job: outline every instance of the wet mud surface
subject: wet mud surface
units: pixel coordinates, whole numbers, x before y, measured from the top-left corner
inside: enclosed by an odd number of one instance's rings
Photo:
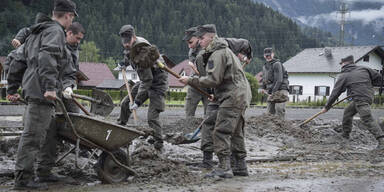
[[[173,145],[172,139],[165,141],[163,151],[157,151],[150,142],[151,137],[141,137],[134,140],[129,148],[129,166],[139,174],[135,177],[130,177],[123,183],[108,185],[101,184],[94,169],[98,159],[87,160],[91,153],[83,149],[77,163],[85,168],[81,170],[75,167],[75,156],[73,152],[55,167],[54,171],[60,174],[68,176],[74,179],[75,183],[54,184],[50,186],[50,190],[73,191],[229,191],[369,191],[384,191],[384,151],[375,150],[377,143],[375,139],[358,119],[354,120],[350,139],[344,139],[341,135],[341,122],[337,119],[316,119],[302,127],[297,126],[303,121],[291,119],[284,121],[270,115],[260,114],[262,115],[247,115],[245,130],[246,134],[247,159],[250,177],[236,177],[232,179],[204,179],[204,175],[210,170],[201,169],[196,166],[202,159],[202,155],[199,149],[199,142],[181,145]],[[0,140],[0,190],[7,190],[13,185],[12,173],[16,156],[18,137],[7,137]],[[163,126],[163,134],[165,138],[173,138],[193,132],[199,125],[204,118],[197,118],[185,119],[184,114],[175,112],[176,115],[169,117],[161,117]],[[60,155],[72,146],[64,142],[59,147]],[[117,119],[117,115],[113,115],[107,120],[113,122]],[[17,125],[20,121],[13,121],[11,125]],[[144,120],[141,125],[147,126]],[[16,128],[10,128],[6,131],[14,130]],[[101,151],[96,152],[99,156]]]

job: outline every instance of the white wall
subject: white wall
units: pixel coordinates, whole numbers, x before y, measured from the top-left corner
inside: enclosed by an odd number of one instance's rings
[[[307,100],[309,96],[311,97],[311,101],[313,101],[315,97],[315,86],[329,86],[330,88],[330,94],[332,90],[336,79],[336,74],[316,73],[289,73],[289,78],[288,78],[290,86],[294,85],[298,85],[303,86],[303,94],[299,96],[299,100],[302,101]],[[316,96],[316,100],[320,99],[324,99],[323,98],[322,96]],[[293,101],[293,95],[289,95],[290,99],[290,101]]]
[[[362,59],[358,62],[355,64],[357,65],[369,67],[373,69],[380,70],[378,71],[382,70],[381,62],[381,58],[376,54],[374,53],[370,53],[369,56],[369,62],[362,61],[364,60]]]
[[[140,80],[136,72],[132,70],[128,70],[130,71],[126,71],[126,76],[128,80],[132,80],[132,81],[136,82]],[[118,79],[123,80],[122,72],[120,71],[119,70]],[[135,80],[133,77],[135,73],[136,77]]]

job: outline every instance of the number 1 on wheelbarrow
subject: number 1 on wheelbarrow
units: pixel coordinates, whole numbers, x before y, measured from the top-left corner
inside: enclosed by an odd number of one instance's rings
[[[108,140],[110,135],[112,131],[110,128],[109,130],[107,130],[106,142]]]

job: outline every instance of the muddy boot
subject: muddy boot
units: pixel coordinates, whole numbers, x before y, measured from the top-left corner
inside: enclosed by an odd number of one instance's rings
[[[236,166],[232,167],[233,175],[236,176],[246,176],[250,175],[248,173],[247,166],[245,158],[239,158],[235,156],[234,158],[235,160],[235,165]]]
[[[204,176],[207,178],[214,178],[218,177],[223,178],[232,178],[233,176],[233,175],[230,163],[230,156],[219,156],[219,165],[216,169],[209,173]]]
[[[50,174],[43,175],[39,175],[36,177],[36,181],[39,182],[55,182],[64,181],[68,178],[65,176],[54,173],[48,173]]]
[[[157,139],[155,139],[154,144],[153,144],[155,149],[159,151],[162,151],[163,149],[163,140]]]
[[[31,178],[33,177],[26,178],[24,177],[23,172],[17,172],[15,175],[15,182],[13,188],[13,190],[47,190],[48,188],[47,184],[45,183],[36,182]]]
[[[341,136],[345,139],[349,140],[350,138],[350,132],[342,131],[342,135]]]
[[[213,152],[204,151],[203,154],[203,160],[201,164],[199,164],[200,169],[201,168],[208,169],[212,169],[214,165],[213,158]]]
[[[378,138],[377,137],[378,145],[376,148],[378,150],[384,150],[384,136],[382,136]]]

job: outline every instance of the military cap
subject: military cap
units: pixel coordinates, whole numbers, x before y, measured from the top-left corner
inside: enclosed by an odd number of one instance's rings
[[[76,11],[76,5],[73,1],[69,0],[55,0],[54,5],[54,11],[71,12],[72,12],[76,15],[74,16],[78,16],[77,12]]]
[[[354,61],[354,57],[351,55],[350,55],[346,57],[341,59],[340,65],[341,64],[345,62],[349,63],[353,63]]]
[[[265,48],[264,51],[264,55],[269,56],[273,53],[273,49],[269,47],[267,48]]]
[[[123,44],[124,43],[129,43],[131,40],[132,36],[136,35],[135,34],[135,31],[133,26],[131,25],[125,25],[123,26],[122,26],[119,32],[120,37],[121,36]]]
[[[189,41],[194,35],[195,37],[194,33],[197,31],[197,27],[192,27],[186,30],[185,31],[183,39],[183,41]]]
[[[197,27],[197,30],[195,34],[194,32],[194,36],[200,37],[204,35],[206,33],[217,33],[216,30],[216,28],[214,24],[204,24],[206,25],[201,25]]]

